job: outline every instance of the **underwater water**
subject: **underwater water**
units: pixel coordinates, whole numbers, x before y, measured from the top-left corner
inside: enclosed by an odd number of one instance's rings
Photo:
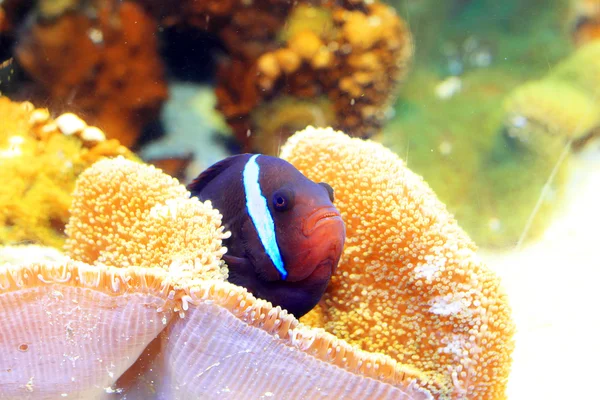
[[[328,399],[563,399],[591,397],[600,346],[593,336],[600,325],[595,289],[600,267],[595,253],[600,209],[600,0],[346,0],[342,1],[238,0],[69,0],[0,0],[0,245],[0,399],[222,399]]]

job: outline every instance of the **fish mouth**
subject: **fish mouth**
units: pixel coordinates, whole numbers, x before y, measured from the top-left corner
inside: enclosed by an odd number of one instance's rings
[[[290,279],[285,282],[286,284],[294,286],[295,285],[303,285],[320,283],[329,281],[335,271],[334,264],[334,259],[328,258],[322,261],[314,267],[314,269],[305,275],[294,279]]]
[[[325,281],[329,281],[334,272],[333,260],[327,259],[317,265],[317,266],[305,281],[316,281],[320,282]]]
[[[302,227],[302,231],[305,236],[310,236],[315,230],[321,226],[334,222],[339,222],[344,223],[339,212],[335,207],[326,207],[318,209],[309,215],[305,220]]]

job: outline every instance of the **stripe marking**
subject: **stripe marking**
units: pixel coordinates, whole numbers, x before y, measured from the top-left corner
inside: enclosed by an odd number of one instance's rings
[[[250,217],[258,233],[259,238],[267,254],[279,272],[284,281],[287,277],[288,273],[285,269],[276,239],[275,226],[273,219],[267,204],[267,200],[262,193],[259,181],[259,174],[260,168],[257,162],[258,155],[253,155],[246,164],[243,171],[243,181],[246,198],[246,206]]]

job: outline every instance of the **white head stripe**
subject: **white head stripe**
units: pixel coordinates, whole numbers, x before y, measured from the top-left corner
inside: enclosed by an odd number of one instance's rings
[[[261,242],[267,254],[281,275],[284,281],[288,274],[284,266],[276,239],[275,228],[274,222],[265,198],[262,193],[259,181],[259,166],[256,160],[259,155],[253,155],[246,164],[243,171],[243,182],[245,191],[247,211],[257,231]]]

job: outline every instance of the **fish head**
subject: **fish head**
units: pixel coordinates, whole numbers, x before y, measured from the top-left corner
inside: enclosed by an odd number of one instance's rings
[[[310,286],[315,285],[322,285],[326,286],[337,267],[343,248],[345,240],[345,226],[338,209],[333,205],[334,195],[333,190],[327,183],[315,183],[302,175],[294,179],[290,179],[280,186],[269,193],[269,201],[275,227],[278,244],[287,276],[283,280],[290,283],[303,283]]]

